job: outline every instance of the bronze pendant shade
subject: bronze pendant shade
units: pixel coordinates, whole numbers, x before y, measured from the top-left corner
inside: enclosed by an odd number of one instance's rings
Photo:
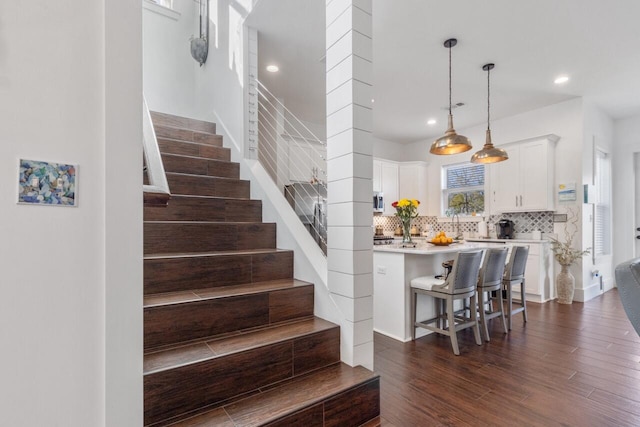
[[[487,104],[487,121],[486,140],[482,149],[474,154],[471,159],[471,163],[478,163],[485,164],[501,162],[508,159],[508,155],[504,149],[494,147],[491,137],[490,122],[490,72],[495,66],[494,64],[490,63],[483,66],[483,70],[487,72],[487,85],[488,89]]]
[[[448,128],[445,133],[446,134],[433,142],[430,149],[430,153],[440,155],[445,155],[456,154],[468,151],[472,148],[471,142],[467,137],[457,134],[453,126],[452,104],[451,63],[451,48],[457,44],[457,39],[453,38],[445,41],[444,46],[449,49],[449,105]]]

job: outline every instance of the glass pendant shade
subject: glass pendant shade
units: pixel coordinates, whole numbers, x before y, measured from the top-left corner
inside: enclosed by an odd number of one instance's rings
[[[434,141],[430,148],[430,153],[438,155],[447,155],[456,154],[468,151],[472,148],[471,142],[467,137],[457,134],[453,126],[452,105],[451,62],[451,48],[457,44],[457,40],[453,38],[445,41],[444,46],[449,49],[449,105],[448,128],[443,136]]]
[[[430,149],[430,153],[440,155],[448,155],[461,153],[470,150],[472,146],[470,141],[466,136],[458,135],[453,127],[453,119],[450,113],[448,120],[448,128],[444,135],[433,142]]]
[[[500,162],[508,159],[508,155],[504,149],[494,147],[491,141],[491,131],[487,128],[486,135],[486,140],[485,144],[482,149],[474,154],[471,159],[471,163],[481,163],[483,164]]]
[[[487,72],[487,94],[488,92],[487,101],[487,121],[486,140],[482,149],[474,154],[471,159],[471,163],[487,164],[500,162],[508,159],[508,155],[504,149],[494,147],[491,137],[490,124],[490,71],[496,66],[491,63],[483,66],[483,70]]]

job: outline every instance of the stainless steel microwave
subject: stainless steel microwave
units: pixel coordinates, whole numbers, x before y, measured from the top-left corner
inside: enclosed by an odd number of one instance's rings
[[[380,213],[384,212],[384,200],[383,193],[381,192],[375,192],[374,190],[373,195],[373,212],[376,213]]]

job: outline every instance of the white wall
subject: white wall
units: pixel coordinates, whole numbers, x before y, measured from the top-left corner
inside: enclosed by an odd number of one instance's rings
[[[371,138],[373,145],[373,157],[386,159],[396,161],[403,161],[405,157],[404,153],[405,145],[387,140],[382,139],[372,136]]]
[[[596,105],[588,99],[585,99],[583,105],[584,110],[583,129],[583,148],[582,159],[583,175],[582,184],[594,184],[594,157],[596,148],[612,154],[614,145],[613,120]],[[599,277],[594,277],[592,272],[598,270],[604,282],[604,291],[613,287],[612,254],[597,257],[594,264],[593,246],[594,204],[583,204],[582,227],[582,249],[591,248],[591,254],[584,257],[582,264],[583,285],[582,296],[578,295],[579,300],[588,300],[600,294]],[[583,200],[583,196],[579,196],[579,200]]]
[[[173,114],[193,117],[196,112],[194,99],[195,89],[194,77],[199,65],[190,55],[190,37],[199,35],[197,8],[195,3],[190,0],[177,0],[173,2],[176,13],[163,13],[163,8],[155,5],[150,5],[146,0],[142,0],[144,6],[142,15],[143,29],[143,50],[144,92],[150,109]]]
[[[4,349],[0,366],[0,410],[3,426],[138,426],[142,424],[142,318],[141,307],[142,279],[140,109],[141,81],[140,6],[134,2],[82,2],[63,0],[55,2],[0,2],[0,178],[4,185],[0,186],[0,265],[3,296],[0,300],[0,339]],[[16,205],[18,158],[78,163],[78,208]]]
[[[635,116],[623,120],[619,120],[614,123],[614,138],[612,166],[614,187],[613,198],[613,221],[614,225],[613,234],[613,266],[640,255],[635,252],[635,229],[636,225],[635,208],[631,202],[634,197],[635,187],[639,181],[639,172],[634,170],[634,153],[640,153],[640,116]]]

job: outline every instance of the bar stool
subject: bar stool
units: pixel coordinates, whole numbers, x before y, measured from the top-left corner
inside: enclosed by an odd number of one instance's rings
[[[485,252],[484,260],[480,271],[477,289],[478,295],[478,301],[479,321],[482,325],[486,342],[490,341],[487,321],[496,317],[500,317],[504,332],[507,333],[507,327],[504,314],[502,293],[501,290],[505,268],[505,264],[508,252],[508,247],[498,248],[490,249]],[[498,301],[497,308],[494,308],[492,303],[493,299],[489,296],[494,292]]]
[[[512,328],[512,316],[523,311],[524,322],[527,322],[526,300],[525,281],[525,271],[529,250],[529,246],[512,246],[511,253],[502,282],[504,290],[506,294],[506,300],[507,308],[506,312],[508,327],[510,331]],[[521,307],[513,308],[512,290],[513,286],[520,284],[520,292],[521,296],[519,305]]]
[[[476,307],[477,299],[476,287],[483,251],[478,249],[477,251],[463,252],[458,253],[455,258],[452,271],[444,282],[430,276],[414,278],[411,282],[411,298],[412,340],[415,340],[415,331],[418,326],[450,337],[454,355],[460,354],[456,335],[457,331],[472,327],[477,345],[482,345],[477,318],[477,310],[471,310],[471,319],[456,317],[454,311],[454,301],[470,298],[472,307]],[[416,317],[417,299],[418,294],[428,295],[436,299],[436,317],[422,321],[417,321]]]

